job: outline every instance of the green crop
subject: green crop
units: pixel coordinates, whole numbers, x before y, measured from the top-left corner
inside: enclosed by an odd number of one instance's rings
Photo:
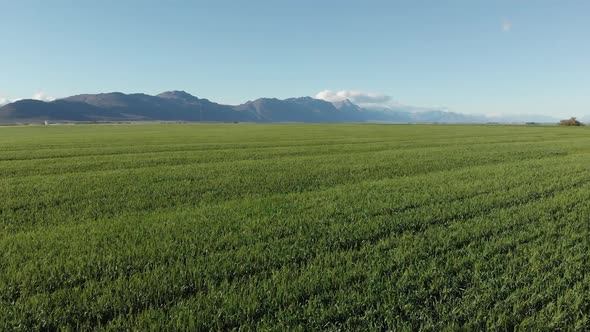
[[[590,330],[590,130],[586,127],[419,125],[353,125],[155,124],[151,125],[100,125],[0,127],[0,331],[107,330],[165,331],[184,330],[501,330]]]

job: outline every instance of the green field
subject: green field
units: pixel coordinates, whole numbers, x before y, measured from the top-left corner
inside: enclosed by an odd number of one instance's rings
[[[193,330],[461,330],[590,330],[590,129],[527,126],[372,125],[100,125],[0,127],[0,330],[87,330],[92,329],[154,331]]]

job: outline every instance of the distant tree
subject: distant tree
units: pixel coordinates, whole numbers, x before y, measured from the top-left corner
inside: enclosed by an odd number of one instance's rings
[[[577,117],[571,117],[570,119],[562,120],[560,121],[559,125],[562,126],[582,126],[584,125],[575,118]]]

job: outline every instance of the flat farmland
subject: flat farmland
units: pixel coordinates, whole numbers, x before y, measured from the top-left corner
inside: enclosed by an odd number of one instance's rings
[[[372,125],[146,124],[0,127],[0,331],[55,330],[302,330],[590,330],[590,129],[547,126]]]

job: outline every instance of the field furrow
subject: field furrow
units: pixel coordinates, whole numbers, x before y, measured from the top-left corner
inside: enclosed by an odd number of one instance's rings
[[[0,330],[518,330],[590,330],[590,204],[590,137],[587,129],[534,126],[354,125],[203,125],[162,124],[154,125],[0,127]]]

